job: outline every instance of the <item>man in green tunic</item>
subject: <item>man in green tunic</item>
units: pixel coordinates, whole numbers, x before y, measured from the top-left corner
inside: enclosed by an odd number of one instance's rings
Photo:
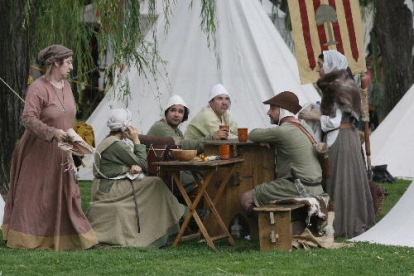
[[[189,108],[181,97],[177,95],[173,95],[169,100],[167,104],[164,109],[163,118],[153,124],[147,134],[148,136],[169,137],[173,137],[177,145],[181,145],[183,149],[197,149],[199,155],[201,153],[204,151],[203,142],[209,140],[220,139],[224,134],[218,130],[213,133],[206,135],[202,137],[198,137],[193,139],[184,139],[184,136],[182,132],[179,128],[179,125],[187,120],[190,112]]]
[[[270,122],[279,126],[265,129],[254,129],[249,134],[249,139],[254,142],[274,144],[277,150],[276,161],[276,170],[278,178],[268,183],[262,183],[241,196],[241,204],[248,213],[252,212],[253,207],[266,205],[269,201],[274,200],[290,199],[308,196],[317,196],[324,193],[321,185],[322,177],[321,170],[316,151],[308,138],[295,123],[300,125],[313,135],[311,128],[303,121],[296,120],[295,115],[301,108],[297,96],[291,92],[283,92],[264,102],[264,104],[271,104],[267,114],[270,118]],[[302,182],[294,181],[292,170],[296,173],[296,177]]]
[[[177,145],[181,145],[182,149],[196,149],[199,155],[204,152],[204,146],[203,142],[205,141],[224,138],[228,133],[217,129],[215,132],[204,136],[194,137],[190,139],[184,139],[184,136],[179,127],[181,123],[187,120],[190,112],[189,108],[181,97],[177,95],[172,95],[164,109],[163,118],[155,123],[150,129],[147,134],[148,136],[169,137],[173,137]],[[193,190],[195,186],[195,181],[191,173],[184,170],[181,174],[181,180],[186,191],[189,192]]]
[[[210,135],[214,133],[222,139],[230,139],[237,138],[237,124],[231,117],[228,111],[231,103],[230,95],[222,84],[217,84],[212,87],[209,96],[209,104],[205,107],[192,119],[187,128],[185,135],[185,139],[198,139]],[[220,125],[224,125],[229,126],[229,132],[223,130],[219,130]]]

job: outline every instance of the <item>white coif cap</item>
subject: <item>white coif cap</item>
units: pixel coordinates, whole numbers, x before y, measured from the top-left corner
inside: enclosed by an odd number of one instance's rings
[[[209,102],[214,98],[219,95],[224,94],[229,96],[230,98],[230,95],[226,89],[222,84],[217,84],[213,86],[209,94],[208,101]]]
[[[178,95],[175,95],[171,96],[168,102],[164,108],[164,112],[169,108],[174,105],[181,105],[188,109],[188,107],[183,99]]]
[[[112,110],[111,111],[107,121],[107,125],[110,129],[112,131],[119,131],[117,130],[125,131],[129,125],[130,127],[132,122],[132,117],[130,111],[127,109],[121,108],[117,108]]]

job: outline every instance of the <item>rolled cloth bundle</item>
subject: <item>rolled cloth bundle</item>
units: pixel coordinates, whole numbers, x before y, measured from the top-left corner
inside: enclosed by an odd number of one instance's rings
[[[75,166],[74,160],[72,155],[81,156],[85,154],[92,154],[93,150],[93,148],[87,143],[76,133],[74,129],[70,128],[72,129],[70,129],[66,131],[68,138],[66,141],[59,142],[58,145],[59,148],[66,152],[67,156],[67,160],[66,167],[65,171],[70,170],[74,170]]]

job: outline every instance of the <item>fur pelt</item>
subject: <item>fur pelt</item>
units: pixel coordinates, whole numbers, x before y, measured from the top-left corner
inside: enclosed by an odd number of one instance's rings
[[[349,112],[354,118],[358,120],[360,116],[361,110],[361,99],[358,87],[356,85],[350,73],[345,70],[337,70],[327,74],[323,77],[318,80],[317,83],[323,94],[322,97],[321,110],[323,115],[335,116],[336,107],[340,108],[344,112]]]
[[[319,236],[329,236],[333,237],[334,233],[333,224],[332,225],[333,220],[329,221],[329,213],[331,217],[335,214],[329,210],[330,204],[332,202],[327,194],[318,196],[301,198],[288,199],[278,200],[269,201],[269,204],[275,204],[279,205],[288,204],[302,203],[306,205],[308,214],[306,220],[306,225],[310,226],[311,217],[318,217],[316,230]]]

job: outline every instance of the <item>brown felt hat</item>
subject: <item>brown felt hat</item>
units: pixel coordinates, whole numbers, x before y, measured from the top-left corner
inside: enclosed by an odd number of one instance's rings
[[[288,91],[285,91],[280,93],[268,100],[263,102],[265,104],[269,104],[281,107],[295,114],[299,112],[302,107],[299,104],[299,100],[297,96],[292,92]]]

